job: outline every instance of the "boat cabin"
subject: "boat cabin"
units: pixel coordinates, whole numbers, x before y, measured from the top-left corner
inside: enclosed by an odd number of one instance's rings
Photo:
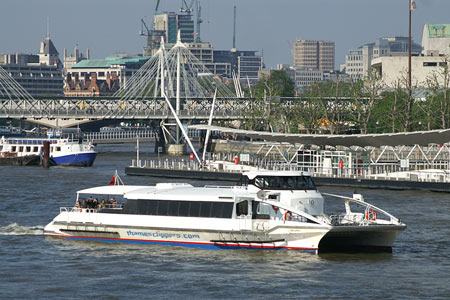
[[[290,211],[299,210],[308,214],[319,215],[323,214],[323,198],[317,191],[310,175],[297,172],[286,172],[283,176],[267,173],[245,174],[240,186],[232,186],[224,187],[216,186],[194,187],[190,184],[174,183],[160,183],[153,187],[113,186],[100,187],[80,191],[78,199],[94,196],[99,199],[104,198],[108,199],[113,195],[123,196],[123,201],[114,207],[98,206],[98,212],[103,213],[181,217],[232,219],[288,219],[303,218],[298,214],[294,214]]]

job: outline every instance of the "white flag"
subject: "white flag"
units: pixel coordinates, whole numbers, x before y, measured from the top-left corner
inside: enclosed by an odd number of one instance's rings
[[[416,5],[415,0],[410,0],[410,11],[412,11],[416,10]]]

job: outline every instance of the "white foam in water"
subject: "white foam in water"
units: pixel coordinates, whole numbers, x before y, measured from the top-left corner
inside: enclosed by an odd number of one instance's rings
[[[0,235],[43,235],[43,232],[44,226],[40,225],[34,226],[21,226],[16,223],[13,223],[6,226],[0,226]]]

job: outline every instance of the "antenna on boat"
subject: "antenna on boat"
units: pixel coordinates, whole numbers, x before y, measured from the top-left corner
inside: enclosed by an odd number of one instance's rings
[[[212,121],[214,110],[215,103],[216,99],[217,89],[216,87],[215,91],[211,108],[210,116],[208,122],[208,128],[206,133],[204,147],[203,149],[202,162],[205,163],[205,159],[207,147],[211,129],[210,128],[211,124],[212,126]]]
[[[185,131],[183,126],[182,125],[180,120],[178,117],[176,112],[170,102],[165,92],[164,93],[163,97],[164,96],[167,103],[182,133],[195,156],[200,165],[202,163],[191,141],[189,137]]]

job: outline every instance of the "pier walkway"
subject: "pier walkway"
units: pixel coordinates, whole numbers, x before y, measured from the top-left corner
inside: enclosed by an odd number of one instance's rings
[[[295,163],[289,163],[262,159],[258,159],[244,163],[236,163],[224,160],[207,160],[204,166],[193,160],[176,158],[164,158],[166,159],[132,160],[131,166],[125,169],[126,175],[195,179],[238,182],[241,176],[242,172],[258,170],[293,171],[309,171],[313,177],[317,185],[344,186],[367,188],[375,188],[401,190],[407,189],[416,190],[424,190],[442,192],[450,192],[450,171],[446,170],[422,170],[399,172],[386,172],[374,173],[375,170],[381,171],[381,168],[370,168],[357,174],[352,174],[343,170],[337,174],[333,174],[328,170],[305,170]]]

